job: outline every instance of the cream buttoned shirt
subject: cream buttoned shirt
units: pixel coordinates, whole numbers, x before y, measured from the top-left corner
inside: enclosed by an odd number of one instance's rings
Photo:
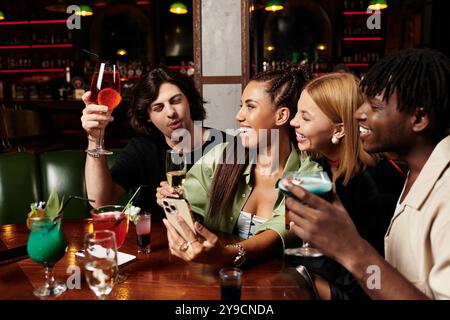
[[[398,205],[385,236],[385,259],[421,291],[432,299],[450,299],[450,136],[446,136],[435,148],[420,173],[403,202]]]

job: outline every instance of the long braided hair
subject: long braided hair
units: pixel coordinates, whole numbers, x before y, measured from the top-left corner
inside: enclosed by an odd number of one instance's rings
[[[237,151],[243,149],[239,138],[235,137],[232,146],[228,145],[225,149],[222,155],[222,162],[216,168],[209,195],[210,201],[208,208],[208,216],[213,218],[213,224],[231,215],[230,209],[240,179],[249,162],[249,153],[247,148],[244,153]],[[303,66],[291,66],[284,70],[274,70],[262,72],[254,76],[251,81],[267,83],[266,90],[270,97],[273,108],[287,107],[290,111],[290,121],[295,114],[298,101],[303,87],[310,78],[309,74]],[[295,132],[293,128],[289,126],[289,122],[287,122],[290,140],[295,143]]]

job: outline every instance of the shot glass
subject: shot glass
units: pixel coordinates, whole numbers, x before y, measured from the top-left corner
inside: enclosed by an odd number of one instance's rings
[[[229,267],[225,268],[222,268],[219,272],[221,284],[221,300],[225,300],[228,301],[232,300],[236,301],[241,299],[241,284],[243,271],[241,269],[233,267]]]
[[[138,253],[150,254],[151,250],[151,213],[140,213],[135,222],[136,231],[137,247]]]

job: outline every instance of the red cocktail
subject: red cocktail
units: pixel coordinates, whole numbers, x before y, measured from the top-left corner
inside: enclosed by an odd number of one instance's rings
[[[116,236],[117,248],[120,248],[123,244],[128,231],[129,222],[128,215],[122,212],[124,208],[123,206],[105,206],[97,209],[93,209],[91,213],[93,220],[94,227],[94,231],[107,230],[113,231]]]
[[[114,64],[110,64],[106,62],[97,63],[96,69],[93,75],[90,88],[91,94],[90,100],[99,105],[107,106],[110,112],[119,105],[122,99],[120,92],[120,75],[118,67]],[[105,149],[103,144],[104,134],[104,128],[99,128],[99,133],[97,137],[96,145],[95,149],[86,150],[92,157],[99,157],[103,155],[110,155],[113,153]]]

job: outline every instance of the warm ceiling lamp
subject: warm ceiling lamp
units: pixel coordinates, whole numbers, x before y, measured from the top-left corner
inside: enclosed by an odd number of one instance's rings
[[[0,20],[4,20],[5,18],[3,11],[0,10]]]
[[[93,15],[93,11],[91,7],[88,5],[80,5],[80,11],[76,13],[77,15],[84,16],[89,16]]]
[[[127,54],[127,50],[122,48],[117,50],[117,55],[122,56],[128,55]]]
[[[284,8],[284,7],[280,0],[270,0],[266,2],[265,9],[266,11],[270,11],[274,12],[276,11],[283,10]]]
[[[176,14],[185,14],[188,12],[187,7],[184,3],[180,2],[176,1],[178,2],[174,2],[170,7],[170,12]]]
[[[387,1],[385,0],[371,0],[369,3],[368,9],[374,10],[377,11],[385,9],[388,7]]]

